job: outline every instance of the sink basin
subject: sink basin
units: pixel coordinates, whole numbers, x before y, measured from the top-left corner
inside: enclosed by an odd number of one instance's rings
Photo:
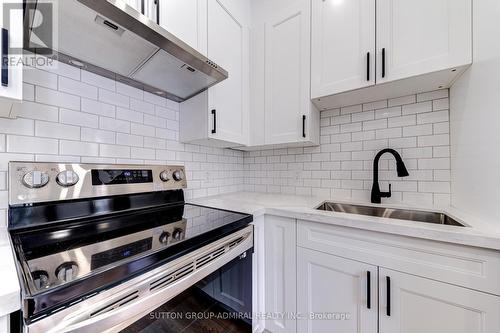
[[[378,217],[407,220],[411,221],[446,225],[464,227],[466,226],[462,224],[443,213],[424,211],[400,209],[357,205],[345,204],[329,202],[325,202],[315,209],[326,211],[331,211],[352,214],[364,215]]]

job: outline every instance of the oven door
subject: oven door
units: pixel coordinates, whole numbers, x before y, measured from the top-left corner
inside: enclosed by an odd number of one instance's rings
[[[251,256],[250,251],[253,247],[253,226],[250,225],[236,232],[122,284],[107,290],[26,326],[25,333],[87,332],[91,333],[100,332],[181,332],[184,326],[184,332],[195,332],[194,328],[203,320],[202,326],[212,324],[214,332],[226,332],[228,325],[242,325],[236,332],[251,332]],[[171,330],[166,329],[171,325]]]

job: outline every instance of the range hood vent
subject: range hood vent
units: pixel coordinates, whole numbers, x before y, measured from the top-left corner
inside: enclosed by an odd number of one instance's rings
[[[118,81],[165,97],[174,101],[181,102],[203,91],[228,77],[228,73],[223,69],[151,20],[120,0],[66,0],[55,1],[58,14],[58,50],[53,50],[56,58],[60,61]]]

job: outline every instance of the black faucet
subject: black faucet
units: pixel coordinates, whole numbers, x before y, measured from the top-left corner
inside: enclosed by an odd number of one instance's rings
[[[383,154],[387,153],[391,153],[395,157],[396,161],[397,173],[398,177],[405,177],[410,176],[403,161],[400,155],[396,150],[392,149],[382,149],[376,156],[374,160],[373,173],[373,184],[371,194],[371,202],[379,204],[381,203],[381,198],[388,198],[392,196],[391,189],[391,184],[389,184],[389,192],[381,192],[378,180],[378,168],[379,160]]]

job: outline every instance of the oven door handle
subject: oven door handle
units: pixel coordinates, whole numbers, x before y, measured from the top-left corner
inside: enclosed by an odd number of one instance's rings
[[[147,278],[139,287],[133,285],[116,295],[106,302],[100,302],[85,308],[83,312],[71,313],[60,319],[54,318],[50,327],[31,327],[29,332],[66,333],[73,332],[84,333],[107,332],[105,333],[117,332],[122,330],[179,294],[218,269],[222,267],[253,247],[253,226],[249,226],[225,238],[225,244],[243,236],[242,241],[208,264],[188,274],[166,286],[151,293],[150,290],[155,288],[150,281],[158,281],[159,276],[165,276],[164,271]],[[141,287],[145,287],[149,293],[142,298],[140,290],[134,297],[134,291]],[[110,311],[101,311],[109,307]],[[220,244],[215,247],[220,247]]]

